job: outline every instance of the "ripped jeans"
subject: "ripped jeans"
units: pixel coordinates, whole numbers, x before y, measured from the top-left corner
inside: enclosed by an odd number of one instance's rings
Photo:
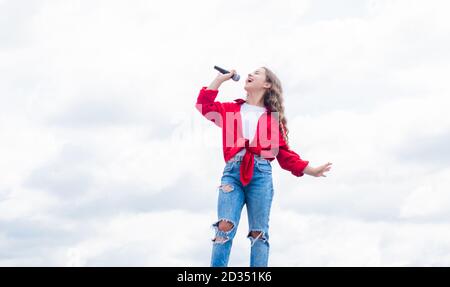
[[[249,231],[247,236],[250,240],[251,245],[250,256],[250,267],[265,267],[268,265],[269,247],[269,218],[271,205],[273,197],[272,167],[270,161],[255,156],[253,176],[250,183],[244,187],[240,181],[240,166],[243,156],[237,155],[226,163],[221,180],[221,184],[218,188],[218,203],[217,207],[218,215],[218,221],[211,226],[215,229],[215,238],[212,239],[213,243],[211,259],[211,267],[227,267],[233,240],[237,230],[243,205],[246,204],[247,213],[248,217]]]

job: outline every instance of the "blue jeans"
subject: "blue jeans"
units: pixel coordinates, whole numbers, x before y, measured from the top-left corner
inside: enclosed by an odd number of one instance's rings
[[[240,166],[242,159],[242,155],[237,155],[226,163],[221,180],[221,184],[218,189],[218,204],[217,208],[218,216],[218,221],[213,224],[216,237],[212,239],[213,243],[211,261],[211,267],[227,267],[233,240],[238,226],[242,209],[245,203],[248,216],[249,231],[247,236],[250,240],[251,244],[250,257],[250,267],[265,267],[268,265],[269,247],[269,215],[274,192],[272,178],[272,167],[270,161],[255,156],[254,165],[254,172],[251,181],[247,186],[243,186],[240,181]],[[230,228],[225,228],[219,229],[219,224],[221,221],[226,222]]]

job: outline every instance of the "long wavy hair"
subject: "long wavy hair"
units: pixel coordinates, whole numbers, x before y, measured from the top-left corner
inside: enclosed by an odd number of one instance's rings
[[[272,112],[278,112],[278,119],[280,126],[280,130],[287,145],[288,143],[288,135],[289,131],[287,127],[287,120],[285,114],[284,104],[283,93],[281,82],[278,78],[273,71],[266,67],[261,67],[265,69],[266,78],[266,82],[271,83],[271,88],[267,89],[263,97],[264,101],[264,105]]]

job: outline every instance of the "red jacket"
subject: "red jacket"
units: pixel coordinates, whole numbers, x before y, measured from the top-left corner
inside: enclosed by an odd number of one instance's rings
[[[240,180],[244,186],[250,182],[253,175],[254,159],[254,153],[270,161],[276,157],[282,169],[290,171],[294,175],[299,177],[304,175],[303,171],[309,163],[309,161],[302,160],[298,154],[291,150],[280,132],[279,123],[275,113],[270,111],[266,106],[266,111],[258,120],[255,137],[250,141],[242,136],[242,129],[240,113],[240,109],[245,100],[241,99],[235,99],[234,102],[222,102],[215,101],[219,90],[210,90],[206,87],[202,87],[197,98],[196,107],[207,119],[213,122],[222,129],[223,154],[226,162],[241,150],[246,149],[240,168]]]

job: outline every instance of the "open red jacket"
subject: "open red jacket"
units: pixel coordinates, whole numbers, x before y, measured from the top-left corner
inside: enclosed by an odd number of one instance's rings
[[[241,150],[246,149],[240,168],[240,177],[241,183],[245,186],[250,182],[253,175],[254,161],[254,154],[259,155],[267,160],[271,161],[276,157],[282,169],[290,171],[294,175],[299,177],[304,175],[303,171],[309,163],[309,161],[302,160],[299,155],[289,148],[280,130],[280,126],[277,117],[266,106],[266,112],[259,118],[256,130],[256,136],[250,141],[242,136],[242,123],[240,113],[241,105],[246,101],[243,99],[235,99],[234,102],[219,102],[214,100],[218,94],[218,90],[211,90],[206,87],[202,87],[197,98],[196,107],[207,119],[213,122],[222,129],[223,154],[226,162]]]

